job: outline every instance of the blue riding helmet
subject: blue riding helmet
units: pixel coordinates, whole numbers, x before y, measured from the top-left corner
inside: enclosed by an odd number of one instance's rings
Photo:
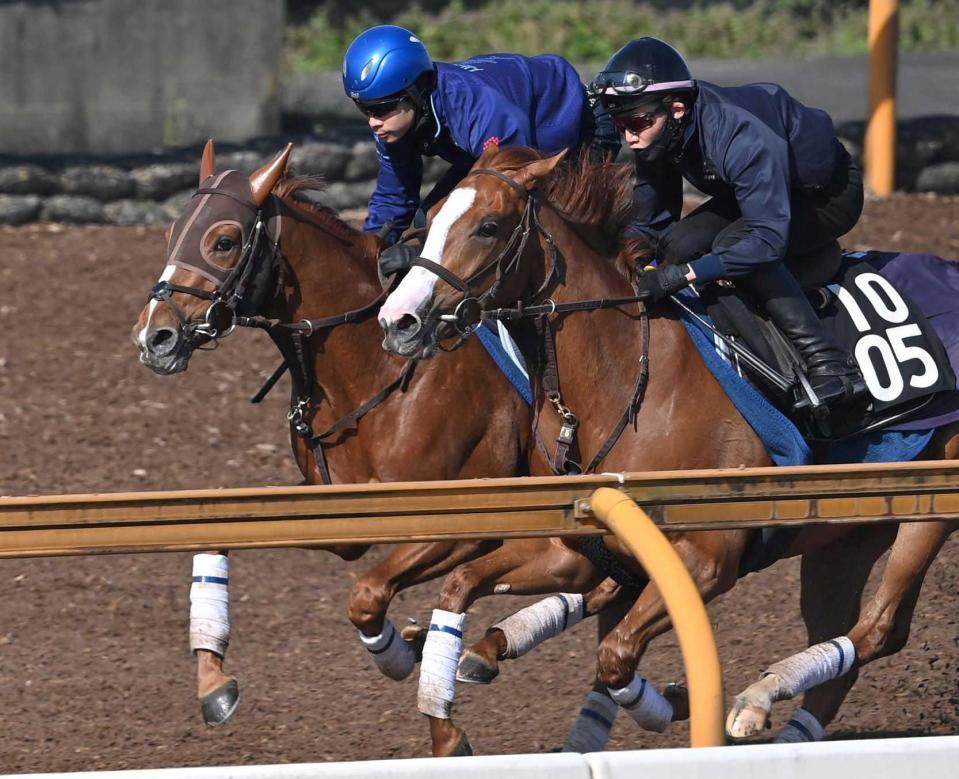
[[[425,96],[431,85],[434,68],[432,59],[423,43],[410,31],[394,25],[380,25],[361,33],[352,43],[345,54],[343,66],[343,84],[347,95],[358,104],[372,104],[402,96],[409,96],[416,105],[421,105]],[[424,74],[429,76],[429,83],[425,83]]]

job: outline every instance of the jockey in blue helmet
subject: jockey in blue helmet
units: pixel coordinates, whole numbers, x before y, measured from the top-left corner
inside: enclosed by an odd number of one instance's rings
[[[836,239],[854,227],[864,205],[861,174],[835,135],[831,118],[823,111],[802,105],[778,85],[765,83],[726,88],[693,79],[685,59],[671,45],[653,37],[632,40],[615,54],[589,87],[592,95],[605,104],[635,157],[636,176],[633,222],[628,232],[645,238],[656,250],[659,268],[643,274],[639,287],[654,301],[693,283],[701,284],[722,279],[733,280],[762,302],[771,319],[789,337],[806,364],[810,384],[826,407],[862,396],[867,391],[859,369],[822,326],[794,273],[825,283],[838,268],[841,252]],[[683,178],[710,197],[703,205],[681,219]]]
[[[574,67],[556,54],[531,57],[508,53],[484,55],[456,63],[434,62],[423,43],[409,30],[387,24],[365,31],[352,42],[344,58],[343,82],[346,93],[367,117],[376,143],[380,166],[376,187],[370,201],[365,230],[374,231],[391,222],[389,237],[393,241],[411,224],[418,207],[424,213],[453,189],[491,142],[502,146],[526,145],[551,154],[592,143],[599,153],[614,157],[620,144],[616,131],[600,103],[597,117]],[[421,204],[423,156],[439,156],[452,166]],[[402,243],[385,251],[380,264],[385,274],[407,267],[411,250]]]

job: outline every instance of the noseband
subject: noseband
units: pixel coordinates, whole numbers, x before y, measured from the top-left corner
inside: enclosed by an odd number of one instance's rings
[[[557,249],[552,236],[543,226],[538,217],[538,208],[541,203],[539,190],[528,190],[508,175],[494,169],[478,169],[470,172],[466,178],[475,175],[489,175],[501,180],[513,189],[525,202],[525,208],[519,222],[511,234],[500,254],[465,280],[437,262],[421,257],[415,258],[411,265],[425,268],[462,293],[463,297],[452,310],[435,310],[430,312],[427,322],[439,320],[452,323],[462,336],[467,336],[478,326],[482,318],[485,304],[495,296],[504,280],[517,269],[530,235],[534,230],[543,236],[550,248],[551,268],[540,288],[526,302],[534,302],[554,281],[557,274]],[[489,289],[477,296],[473,292],[474,285],[487,277],[495,269],[496,279]]]
[[[206,261],[201,269],[176,258],[170,263],[196,272],[218,284],[212,292],[201,288],[160,281],[152,289],[148,299],[166,303],[178,321],[186,341],[195,342],[201,339],[219,340],[230,335],[237,325],[237,310],[249,290],[250,278],[259,264],[258,260],[263,248],[268,246],[269,254],[264,260],[272,264],[276,262],[279,242],[279,219],[275,220],[275,237],[269,234],[265,209],[251,201],[219,188],[198,188],[194,195],[218,195],[231,198],[255,214],[253,228],[242,248],[239,260],[232,268],[225,270]],[[175,291],[212,302],[201,319],[190,319],[171,297]],[[218,321],[221,314],[227,314],[229,323],[225,326]],[[271,194],[267,202],[274,205],[273,212],[280,213],[274,202],[275,196]]]

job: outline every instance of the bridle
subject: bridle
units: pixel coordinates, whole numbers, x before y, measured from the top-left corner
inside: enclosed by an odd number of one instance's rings
[[[552,236],[539,219],[538,209],[543,201],[539,189],[528,190],[515,180],[501,171],[490,169],[475,169],[466,176],[486,175],[495,177],[510,186],[525,202],[523,213],[501,252],[467,279],[462,278],[437,262],[421,257],[414,258],[411,265],[425,268],[462,293],[463,297],[451,310],[435,309],[430,312],[424,325],[428,327],[435,321],[451,322],[462,337],[468,336],[479,324],[483,317],[485,304],[495,298],[501,286],[517,268],[531,234],[535,231],[541,235],[549,247],[551,268],[540,287],[529,298],[530,302],[535,301],[558,280],[560,256]],[[495,281],[484,293],[474,294],[474,286],[490,275],[495,269],[496,275]]]
[[[214,291],[160,280],[151,290],[149,299],[163,302],[168,306],[179,323],[185,341],[191,345],[211,340],[215,342],[230,335],[237,326],[238,307],[244,302],[244,297],[249,291],[251,277],[262,261],[276,265],[279,249],[279,228],[278,209],[275,196],[271,194],[266,202],[271,208],[270,212],[253,202],[216,187],[198,188],[194,195],[215,195],[229,197],[254,214],[253,227],[241,250],[240,258],[232,268],[225,269],[203,260],[203,268],[179,259],[173,259],[170,264],[196,272],[217,285]],[[211,301],[202,319],[188,317],[172,297],[174,291]],[[269,257],[258,262],[263,247],[269,248]],[[272,236],[267,226],[268,220],[277,225]],[[218,319],[224,315],[228,318],[226,325]]]

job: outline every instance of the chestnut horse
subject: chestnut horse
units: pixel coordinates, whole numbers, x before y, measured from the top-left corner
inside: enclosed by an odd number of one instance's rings
[[[380,347],[381,335],[369,304],[383,297],[376,264],[380,240],[345,225],[331,210],[305,201],[316,180],[283,178],[290,147],[249,178],[235,171],[215,172],[212,140],[203,153],[197,193],[168,233],[167,266],[132,332],[143,364],[162,376],[185,371],[194,349],[229,332],[241,315],[268,327],[296,371],[313,377],[312,386],[293,389],[307,435],[326,430],[368,401],[403,374],[409,363],[387,356]],[[480,344],[471,342],[445,360],[418,365],[406,385],[389,394],[376,410],[322,442],[330,479],[343,483],[508,476],[524,473],[531,414],[524,400],[494,366]],[[354,585],[348,613],[381,671],[393,678],[404,678],[414,668],[414,650],[397,635],[385,611],[398,591],[446,573],[457,564],[498,546],[500,541],[401,544]],[[231,715],[239,699],[236,679],[225,674],[222,666],[229,639],[227,554],[196,555],[191,600],[191,647],[198,661],[198,693],[206,722],[218,725]],[[291,423],[291,442],[297,463],[308,484],[323,483],[318,453]],[[306,364],[298,365],[288,330],[275,324],[314,320],[300,344]],[[316,320],[343,312],[363,312],[340,326],[321,326]],[[367,548],[341,547],[328,549],[347,559],[359,557]],[[530,555],[548,541],[515,541]],[[455,400],[446,394],[452,386],[461,387]]]
[[[539,303],[540,334],[521,344],[535,380],[534,434],[539,448],[579,450],[584,459],[606,449],[631,406],[640,406],[609,453],[592,461],[606,471],[669,470],[770,465],[765,448],[705,365],[683,326],[666,303],[647,312],[641,304],[629,302],[574,313],[563,305],[584,299],[617,301],[634,295],[617,243],[607,240],[625,224],[630,200],[614,167],[556,168],[563,154],[545,159],[531,149],[490,147],[434,216],[420,261],[384,303],[379,316],[387,350],[409,358],[430,356],[454,319],[462,328],[474,322],[478,311],[516,305],[513,315]],[[952,527],[942,522],[900,526],[877,593],[864,609],[858,610],[864,577],[891,537],[881,529],[871,535],[879,540],[862,556],[843,528],[808,527],[799,534],[785,556],[809,552],[803,563],[803,615],[814,646],[770,668],[762,680],[740,696],[726,726],[732,737],[750,736],[765,724],[773,702],[806,691],[804,728],[814,719],[820,728],[834,716],[859,667],[902,648],[923,575]],[[504,547],[457,569],[446,582],[423,649],[419,707],[429,718],[435,751],[462,742],[466,734],[451,721],[453,679],[433,653],[449,656],[457,650],[467,608],[474,598],[494,590],[537,591],[527,583],[548,569],[558,592],[596,579],[595,566],[582,556],[564,554],[562,569],[546,558],[518,560]],[[644,728],[662,731],[677,714],[673,706],[637,673],[648,642],[671,627],[663,601],[655,585],[647,584],[620,624],[600,643],[596,679]],[[674,534],[670,538],[707,602],[736,583],[741,559],[754,530],[718,530]],[[514,654],[513,641],[524,649],[561,629],[542,623],[534,637],[506,621],[468,654],[473,670]],[[938,430],[923,456],[928,459],[953,458],[959,450],[959,425]],[[639,571],[617,539],[606,537],[604,543],[618,565]],[[607,220],[606,245],[585,229]],[[533,458],[530,471],[544,474],[543,458]],[[572,411],[578,416],[577,440],[571,443]],[[837,566],[838,549],[857,562]]]

